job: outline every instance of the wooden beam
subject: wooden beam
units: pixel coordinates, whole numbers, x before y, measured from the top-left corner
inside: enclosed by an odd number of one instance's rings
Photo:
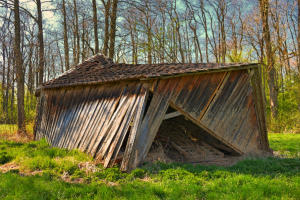
[[[256,69],[251,69],[250,71],[251,75],[253,72],[253,76],[251,76],[251,85],[253,89],[253,93],[255,104],[255,109],[259,128],[260,132],[261,141],[262,143],[260,148],[263,150],[271,152],[269,145],[267,129],[266,124],[266,120],[265,113],[266,109],[265,108],[265,104],[263,96],[264,92],[262,88],[261,81],[261,75],[260,68],[254,68]]]
[[[164,120],[165,120],[177,117],[178,116],[183,115],[178,111],[170,113],[169,113],[165,115]]]
[[[156,135],[159,128],[164,118],[166,112],[168,108],[170,99],[171,99],[174,89],[178,85],[172,80],[162,80],[158,85],[153,95],[151,102],[144,118],[141,125],[140,130],[141,132],[135,142],[135,149],[133,149],[132,155],[134,155],[134,159],[129,167],[132,169],[137,167],[145,158],[148,153]]]
[[[203,109],[200,114],[198,118],[199,122],[202,119],[211,103],[215,101],[213,100],[217,98],[216,97],[220,94],[220,90],[221,92],[225,84],[229,77],[230,73],[231,72],[226,72],[222,78],[222,79],[218,86],[213,93],[210,98],[208,102]]]
[[[183,110],[180,108],[175,104],[171,101],[170,104],[171,107],[177,110],[183,114],[186,118],[190,120],[194,123],[200,127],[208,133],[223,143],[231,148],[236,152],[241,155],[244,153],[239,149],[228,142],[222,138],[220,137],[215,133],[204,125],[198,120],[196,119],[188,113]]]
[[[148,89],[142,87],[140,94],[138,107],[134,118],[133,127],[131,128],[126,147],[124,155],[122,161],[120,169],[123,171],[129,171],[133,168],[130,168],[132,165],[133,160],[134,162],[134,151],[136,143],[136,140],[139,136],[141,132],[140,129],[147,101],[148,93]]]

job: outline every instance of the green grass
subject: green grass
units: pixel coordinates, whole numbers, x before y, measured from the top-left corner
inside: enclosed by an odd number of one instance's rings
[[[270,146],[274,151],[278,151],[279,153],[285,157],[299,157],[300,159],[300,134],[285,134],[271,133],[270,135],[269,133],[269,138]]]
[[[87,184],[72,184],[64,182],[51,173],[46,172],[42,175],[30,176],[21,176],[11,172],[0,175],[0,198],[3,199],[300,199],[300,176],[299,171],[300,161],[293,159],[270,159],[260,160],[249,160],[241,162],[235,166],[226,168],[220,167],[206,167],[174,164],[170,165],[158,164],[143,168],[144,172],[143,177],[148,175],[150,180],[146,181],[134,176],[134,173],[126,174],[122,173],[115,168],[108,170],[104,170],[103,174],[98,177],[98,174],[91,178],[91,183]],[[116,182],[117,186],[111,186],[102,181],[107,178]]]
[[[91,163],[92,158],[76,150],[71,151],[49,147],[45,140],[23,143],[4,140],[0,140],[0,167],[11,164],[19,165],[19,168],[5,173],[0,173],[0,199],[300,199],[300,165],[299,152],[300,136],[295,134],[270,134],[270,145],[273,150],[281,154],[282,158],[249,159],[242,161],[230,167],[205,166],[185,164],[165,164],[161,163],[153,164],[147,164],[129,173],[121,173],[117,167],[106,169],[93,165],[94,169],[90,171],[81,167],[83,163]],[[72,181],[81,183],[69,183],[61,179],[66,176]],[[38,175],[31,175],[38,171]]]

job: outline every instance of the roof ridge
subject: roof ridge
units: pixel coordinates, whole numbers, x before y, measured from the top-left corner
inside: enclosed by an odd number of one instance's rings
[[[101,53],[98,53],[82,61],[81,63],[74,65],[71,66],[70,69],[55,77],[54,77],[41,85],[46,85],[47,83],[51,83],[51,82],[68,74],[73,72],[73,71],[82,67],[84,67],[84,65],[89,63],[90,62],[96,61],[98,63],[95,65],[102,64],[102,67],[109,64],[109,65],[114,64],[113,60],[112,59],[107,57]],[[87,65],[87,67],[91,67],[91,65]],[[103,58],[102,59],[102,60],[99,59]],[[106,62],[103,62],[104,61]]]
[[[93,61],[100,61],[97,63],[100,63],[104,65],[109,64],[114,64],[113,60],[110,58],[109,58],[103,54],[102,53],[98,53],[86,59],[80,63],[76,65],[75,65],[71,67],[78,67],[84,64],[85,63],[87,63]],[[103,60],[100,60],[100,58],[103,58]],[[103,61],[106,61],[106,63],[103,63]],[[97,58],[99,59],[96,59]]]

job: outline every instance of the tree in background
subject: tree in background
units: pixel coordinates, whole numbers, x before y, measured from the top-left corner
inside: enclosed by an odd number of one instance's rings
[[[66,14],[67,15],[66,11],[65,0],[63,0],[62,3],[63,22],[63,26],[64,34],[63,32],[64,38],[63,36],[64,40],[64,45],[65,61],[65,69],[68,70],[69,70],[70,65],[69,62],[69,48],[68,41],[67,24],[67,18]]]
[[[14,0],[14,24],[15,28],[14,41],[14,51],[16,75],[17,83],[17,100],[18,104],[17,108],[18,114],[18,133],[22,135],[26,134],[25,121],[24,100],[24,76],[22,59],[21,52],[20,44],[21,44],[20,22],[19,5],[19,0]]]
[[[278,89],[276,79],[276,70],[274,66],[274,59],[271,40],[269,24],[269,1],[267,0],[260,0],[260,9],[262,22],[263,30],[263,37],[265,45],[266,51],[267,66],[268,78],[268,82],[270,98],[270,105],[271,109],[272,117],[276,119],[278,115]]]
[[[41,2],[42,1],[38,0],[36,2],[37,6],[38,20],[37,18],[38,28],[38,33],[39,51],[39,69],[38,67],[39,75],[39,80],[38,84],[41,85],[43,83],[44,71],[45,60],[44,59],[44,47],[43,30],[43,21],[42,17]]]
[[[31,0],[20,2],[19,8],[20,18],[20,51],[24,80],[25,116],[26,120],[33,120],[32,108],[35,101],[32,93],[43,81],[47,81],[96,53],[101,52],[116,62],[147,63],[168,63],[215,62],[219,63],[234,62],[257,62],[262,63],[262,81],[266,94],[265,101],[268,106],[268,119],[271,129],[280,131],[280,127],[290,127],[296,124],[300,106],[299,82],[300,78],[299,68],[300,64],[299,30],[300,26],[299,1],[295,0],[249,0],[241,1],[219,0],[148,0],[144,1],[90,0],[36,1]],[[13,1],[0,0],[0,30],[0,54],[2,62],[0,66],[1,90],[0,100],[1,104],[0,122],[17,123],[17,116],[14,112],[18,105],[16,100],[18,71],[16,63],[16,53],[11,47],[15,39],[14,35],[10,30],[14,23],[14,6]],[[55,16],[49,19],[48,14]],[[29,6],[35,3],[35,8]]]

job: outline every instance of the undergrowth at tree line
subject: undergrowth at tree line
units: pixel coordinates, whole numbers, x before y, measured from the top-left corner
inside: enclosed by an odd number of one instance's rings
[[[278,81],[280,82],[280,86],[278,96],[278,119],[272,119],[271,116],[269,102],[269,93],[268,84],[264,83],[265,87],[266,101],[266,116],[267,120],[268,130],[272,132],[279,132],[300,133],[300,114],[298,106],[299,106],[300,91],[299,90],[300,86],[300,81],[296,74],[294,78],[285,77]],[[35,118],[36,110],[35,111],[37,98],[26,89],[25,88],[25,100],[24,104],[26,124],[32,124]],[[17,102],[14,98],[13,102],[10,98],[7,112],[2,109],[4,108],[0,106],[0,120],[0,124],[16,124],[17,120],[16,110],[17,106]],[[0,89],[0,105],[2,105],[3,101],[3,95]],[[233,62],[248,62],[250,61],[244,60],[233,60]]]

